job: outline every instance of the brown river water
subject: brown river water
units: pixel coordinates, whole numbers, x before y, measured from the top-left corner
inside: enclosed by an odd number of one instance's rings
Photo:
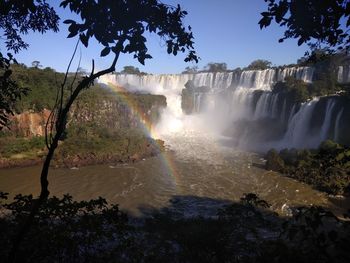
[[[135,163],[128,164],[88,166],[77,169],[51,169],[49,175],[49,187],[51,195],[61,196],[66,193],[71,194],[76,200],[85,200],[101,196],[113,203],[118,203],[122,209],[136,215],[146,209],[159,209],[173,205],[179,199],[181,204],[176,206],[185,216],[200,215],[206,216],[216,214],[217,207],[230,201],[235,202],[245,193],[253,192],[269,202],[274,210],[282,214],[288,212],[288,207],[313,204],[326,206],[337,212],[341,211],[341,204],[328,199],[326,195],[313,189],[309,186],[278,174],[262,169],[263,159],[257,154],[236,150],[229,146],[229,142],[222,138],[213,139],[205,136],[198,138],[196,134],[188,134],[179,138],[169,136],[166,140],[171,146],[171,150],[167,150],[164,154]],[[0,191],[9,192],[11,197],[18,193],[38,195],[40,187],[39,182],[40,166],[6,169],[0,170]]]

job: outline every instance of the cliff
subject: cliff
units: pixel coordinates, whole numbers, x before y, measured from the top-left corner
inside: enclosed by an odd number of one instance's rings
[[[151,130],[158,121],[160,117],[161,110],[166,107],[166,98],[160,95],[138,94],[126,93],[115,95],[112,93],[105,93],[96,97],[93,95],[100,91],[105,92],[100,88],[94,88],[90,93],[82,95],[72,107],[68,121],[68,127],[80,125],[93,125],[105,129],[113,130],[130,128],[139,129],[144,129],[144,126]],[[36,113],[34,110],[26,110],[13,116],[10,123],[9,130],[4,132],[17,136],[24,137],[45,136],[45,127],[47,119],[50,113],[49,109],[44,109]]]
[[[166,97],[159,95],[141,94],[118,91],[97,84],[82,93],[72,106],[67,123],[66,131],[55,154],[53,165],[71,167],[92,164],[136,161],[157,154],[164,149],[163,142],[150,138],[150,133],[158,121],[162,110],[166,107]],[[56,74],[58,79],[62,78],[62,74],[56,73],[51,69],[40,70],[16,65],[14,69],[16,81],[21,85],[29,87],[30,91],[28,95],[23,97],[16,105],[16,113],[12,118],[8,129],[0,130],[0,167],[26,166],[41,163],[46,151],[44,138],[45,134],[45,126],[55,99],[54,85]]]

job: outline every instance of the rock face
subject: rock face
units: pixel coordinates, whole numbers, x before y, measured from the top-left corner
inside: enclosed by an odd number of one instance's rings
[[[56,151],[52,165],[59,167],[69,167],[108,163],[113,164],[138,161],[157,154],[164,150],[163,142],[150,138],[152,129],[158,122],[162,109],[166,107],[166,97],[156,95],[124,93],[107,93],[101,94],[98,89],[94,92],[80,97],[71,108],[69,117],[67,121],[67,128],[61,139],[59,146]],[[49,110],[45,109],[39,112],[25,111],[12,117],[9,130],[2,132],[0,139],[0,168],[35,165],[41,163],[46,151],[44,139],[46,122],[50,114]]]
[[[185,84],[185,88],[182,90],[181,95],[181,107],[183,112],[188,115],[190,114],[199,113],[205,110],[206,104],[208,104],[207,99],[208,99],[207,94],[210,90],[209,87],[204,86],[196,87],[195,88],[194,81],[190,80]]]
[[[10,128],[11,132],[15,133],[18,136],[28,137],[37,136],[44,136],[45,134],[45,125],[50,113],[50,111],[46,109],[44,109],[44,110],[38,113],[37,113],[33,111],[28,111],[18,114],[14,115],[11,119]]]
[[[111,97],[98,101],[88,102],[84,100],[77,101],[71,112],[71,122],[80,123],[93,122],[95,125],[104,126],[111,129],[128,128],[139,128],[143,129],[145,125],[150,130],[157,123],[160,117],[161,110],[166,107],[166,97],[158,95],[143,94],[121,93],[119,97]]]
[[[88,101],[85,99],[78,100],[71,109],[70,116],[68,122],[68,126],[76,124],[91,124],[108,129],[114,130],[122,128],[137,128],[144,129],[144,127],[151,130],[158,121],[160,117],[161,110],[166,107],[166,98],[163,96],[144,94],[123,94],[123,99],[110,97],[97,101]],[[10,127],[10,132],[17,136],[26,137],[41,136],[45,136],[45,127],[50,111],[46,109],[40,112],[28,111],[14,115],[11,120]]]

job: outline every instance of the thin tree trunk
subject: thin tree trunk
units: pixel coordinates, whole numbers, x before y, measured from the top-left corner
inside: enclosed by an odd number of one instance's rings
[[[49,195],[48,184],[48,174],[50,165],[55,151],[58,145],[58,142],[66,128],[66,124],[65,121],[67,118],[70,108],[77,97],[82,90],[92,85],[94,80],[101,76],[112,72],[115,70],[115,66],[119,56],[119,52],[117,52],[110,68],[100,71],[95,74],[93,73],[94,69],[89,77],[85,77],[78,85],[69,98],[64,108],[59,108],[59,114],[56,121],[56,133],[50,145],[45,161],[43,165],[41,174],[40,178],[41,186],[41,192],[39,198],[35,200],[33,206],[29,215],[22,226],[20,227],[19,231],[15,237],[9,256],[9,262],[16,262],[17,255],[20,250],[20,246],[26,234],[28,233],[36,215],[38,212],[41,206],[47,199]]]
[[[35,215],[38,213],[40,207],[46,200],[49,195],[48,186],[48,182],[47,177],[50,163],[53,157],[54,152],[57,145],[56,147],[52,147],[49,151],[44,162],[40,178],[41,182],[41,192],[39,198],[35,200],[33,206],[29,215],[18,233],[15,238],[13,242],[13,246],[10,252],[9,258],[9,262],[16,262],[16,256],[22,241],[27,233],[28,233],[30,228],[33,223]]]

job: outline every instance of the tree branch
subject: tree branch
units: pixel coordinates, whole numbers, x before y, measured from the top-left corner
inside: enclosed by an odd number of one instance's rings
[[[35,216],[39,211],[40,207],[46,200],[49,195],[48,184],[49,186],[48,177],[49,168],[53,157],[59,141],[65,129],[66,120],[70,109],[73,103],[79,94],[84,88],[88,88],[93,82],[93,81],[101,76],[115,71],[115,67],[119,57],[120,51],[117,51],[114,60],[109,68],[102,70],[96,73],[93,73],[94,67],[89,77],[85,77],[78,85],[69,98],[66,104],[62,110],[57,116],[56,123],[56,133],[51,142],[43,166],[40,178],[41,188],[41,192],[39,197],[34,203],[31,211],[27,219],[22,226],[19,231],[14,240],[12,248],[9,255],[9,262],[16,262],[16,257],[21,243],[26,234],[29,230],[34,220]]]

